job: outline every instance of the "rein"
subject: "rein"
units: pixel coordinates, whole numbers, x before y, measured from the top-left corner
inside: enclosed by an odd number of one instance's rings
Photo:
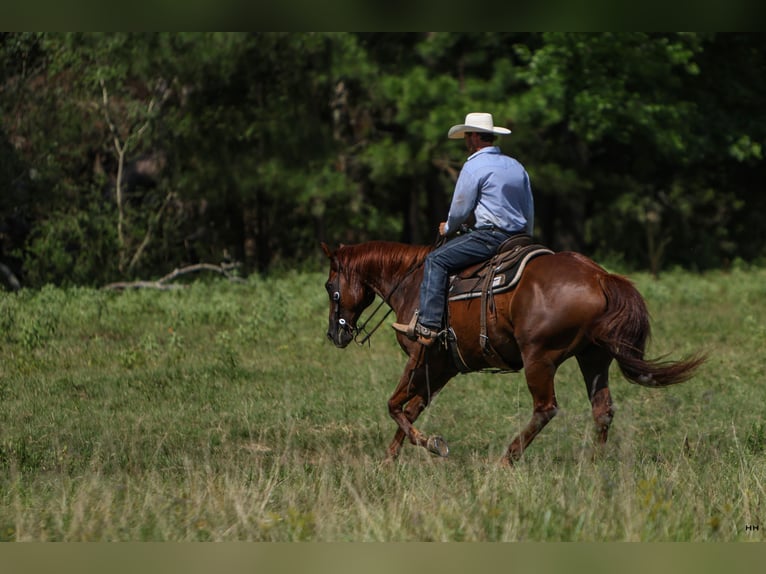
[[[370,332],[366,330],[367,325],[374,317],[380,309],[383,304],[387,304],[386,300],[382,300],[366,321],[361,325],[357,327],[357,331],[354,338],[355,343],[361,346],[368,342],[372,336],[383,323],[393,310],[390,306],[388,310],[373,328]],[[365,331],[365,335],[360,339],[358,338],[360,333]]]
[[[391,290],[386,297],[381,300],[375,309],[368,318],[361,325],[357,326],[356,333],[353,340],[360,346],[368,343],[373,334],[377,331],[387,318],[393,311],[389,301],[391,297],[406,279],[416,270],[424,264],[424,260],[411,267],[406,273]],[[372,329],[371,331],[367,331],[367,326],[372,320],[384,304],[389,306],[388,310]],[[365,335],[359,341],[358,337],[361,332],[365,332]]]
[[[408,270],[408,271],[399,281],[382,301],[378,305],[369,317],[362,325],[357,327],[356,333],[353,340],[360,346],[368,342],[373,335],[393,311],[389,301],[391,297],[401,285],[411,274],[425,263],[425,259],[423,259]],[[371,331],[367,332],[366,327],[384,304],[389,305],[389,309]],[[447,238],[438,233],[433,244],[434,249],[439,247],[447,241]],[[358,341],[358,336],[363,331],[367,334]]]

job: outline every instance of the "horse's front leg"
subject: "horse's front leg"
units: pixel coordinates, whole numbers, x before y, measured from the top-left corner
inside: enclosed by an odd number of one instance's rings
[[[390,444],[387,449],[387,460],[393,461],[398,457],[406,437],[405,431],[400,428],[398,428],[391,443]],[[404,409],[405,415],[410,423],[414,422],[419,414],[423,410],[422,403],[419,397],[415,397],[410,400],[406,408]],[[413,410],[412,406],[418,409],[414,414],[411,414]],[[391,408],[390,401],[389,403],[389,413]]]
[[[424,399],[419,396],[415,396],[407,402],[404,408],[404,414],[411,426],[425,408]],[[387,460],[395,460],[398,456],[403,445],[404,441],[407,436],[404,430],[398,428],[392,441],[387,450]],[[389,412],[391,407],[389,401]]]
[[[414,427],[413,423],[428,405],[435,394],[446,384],[451,376],[440,369],[433,368],[427,363],[411,358],[394,392],[388,402],[389,413],[399,427],[387,451],[389,461],[395,459],[399,454],[405,438],[414,445],[423,447],[440,456],[448,456],[448,447],[442,438],[437,436],[429,437]]]
[[[416,376],[410,376],[415,372],[406,370],[396,389],[388,401],[389,414],[399,427],[388,450],[388,457],[392,459],[397,457],[405,438],[408,438],[413,445],[426,447],[427,437],[412,424],[426,406],[425,401],[416,393]]]

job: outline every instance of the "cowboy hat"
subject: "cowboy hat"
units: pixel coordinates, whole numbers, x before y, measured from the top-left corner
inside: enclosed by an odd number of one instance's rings
[[[493,118],[491,114],[487,113],[470,113],[466,115],[465,123],[453,126],[448,133],[448,138],[453,139],[458,139],[462,138],[464,133],[469,132],[493,133],[499,135],[506,135],[511,133],[510,129],[494,126]]]

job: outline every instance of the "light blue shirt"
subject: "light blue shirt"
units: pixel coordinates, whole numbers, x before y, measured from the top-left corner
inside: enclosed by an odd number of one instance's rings
[[[475,227],[494,226],[511,233],[525,232],[532,235],[534,224],[534,205],[529,177],[524,167],[516,160],[502,153],[497,145],[483,148],[468,157],[458,177],[449,212],[446,228],[446,234],[454,233],[473,213],[476,220]]]

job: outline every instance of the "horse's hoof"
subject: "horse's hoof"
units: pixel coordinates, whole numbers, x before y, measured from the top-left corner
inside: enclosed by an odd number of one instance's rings
[[[514,468],[521,458],[521,454],[517,454],[507,454],[503,456],[499,463],[501,467],[510,468]]]
[[[441,457],[447,457],[449,454],[449,448],[446,442],[442,437],[438,436],[432,436],[428,438],[426,446],[427,450],[432,453]]]
[[[388,454],[385,458],[380,461],[380,464],[385,467],[390,467],[396,464],[398,456]]]

